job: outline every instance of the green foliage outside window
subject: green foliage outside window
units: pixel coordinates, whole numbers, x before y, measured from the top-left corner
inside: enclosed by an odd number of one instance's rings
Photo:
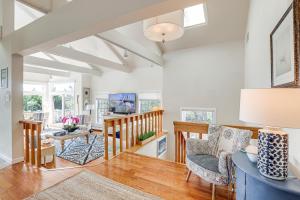
[[[54,95],[56,96],[53,96],[54,109],[57,110],[62,110],[62,96],[58,95]]]
[[[33,112],[42,111],[42,96],[36,95],[25,95],[23,98],[24,111],[27,112]]]

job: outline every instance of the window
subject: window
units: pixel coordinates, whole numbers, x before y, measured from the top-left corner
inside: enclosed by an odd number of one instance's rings
[[[60,95],[54,95],[53,98],[53,107],[54,105],[53,111],[54,123],[60,123],[61,121],[61,119],[63,111],[63,106],[62,101],[63,97]]]
[[[205,122],[215,124],[216,122],[216,109],[214,108],[182,108],[181,111],[181,119],[182,121],[193,122]]]
[[[52,104],[53,122],[54,123],[60,123],[63,116],[71,116],[75,114],[75,99],[74,82],[62,82],[60,83],[50,83]]]
[[[154,107],[160,107],[161,105],[160,100],[154,99],[143,99],[139,100],[139,107],[140,113],[150,112]]]
[[[43,103],[44,103],[46,99],[45,96],[46,87],[44,84],[36,83],[26,83],[24,84],[23,85],[23,89],[24,93],[23,98],[23,111],[24,119],[32,119],[34,115],[34,113],[41,113],[45,112],[45,108],[43,107]]]
[[[23,98],[24,111],[27,112],[42,112],[42,96],[38,95],[24,95]]]
[[[97,98],[96,101],[96,110],[97,108],[96,113],[97,123],[98,123],[102,124],[104,119],[103,115],[109,111],[109,100],[106,98]]]
[[[75,114],[74,111],[75,110],[74,103],[74,97],[73,95],[67,94],[68,95],[64,95],[64,116],[70,115],[74,115]]]
[[[184,27],[189,27],[197,25],[205,24],[207,21],[205,9],[205,5],[203,4],[197,4],[199,5],[192,6],[184,9]]]
[[[151,110],[155,107],[161,107],[161,93],[159,92],[154,92],[150,93],[139,93],[138,96],[138,103],[139,113],[143,113],[153,111]]]

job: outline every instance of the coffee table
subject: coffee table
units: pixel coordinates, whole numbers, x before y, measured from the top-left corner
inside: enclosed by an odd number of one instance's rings
[[[55,136],[52,134],[47,134],[46,132],[45,136],[47,139],[51,138],[51,139],[60,141],[61,147],[62,152],[64,149],[65,140],[73,139],[84,136],[86,137],[86,141],[88,145],[89,141],[89,133],[90,135],[89,131],[85,130],[77,130],[73,132],[62,136]]]

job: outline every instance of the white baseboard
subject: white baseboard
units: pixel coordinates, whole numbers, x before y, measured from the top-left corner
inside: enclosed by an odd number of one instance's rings
[[[14,164],[19,163],[24,161],[24,157],[18,157],[20,158],[16,158],[12,160],[12,164]]]
[[[12,163],[12,159],[3,154],[0,153],[0,159],[4,160],[6,163],[11,164]]]
[[[18,158],[12,159],[3,154],[0,153],[0,159],[4,160],[7,164],[17,164],[15,163],[23,162],[24,161],[24,157],[20,157]]]

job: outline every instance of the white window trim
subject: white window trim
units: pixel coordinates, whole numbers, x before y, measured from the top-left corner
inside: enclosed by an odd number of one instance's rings
[[[182,111],[207,111],[214,112],[215,114],[214,121],[213,119],[213,124],[216,124],[217,122],[217,112],[216,108],[209,108],[193,107],[181,107],[180,110],[180,119],[183,120],[184,120],[183,118]]]
[[[96,112],[95,111],[96,120],[95,120],[97,124],[101,124],[101,122],[98,122],[98,117],[99,119],[98,112],[98,105],[97,100],[101,99],[104,100],[109,100],[108,96],[106,95],[107,96],[101,95],[103,96],[98,96],[95,98]]]

